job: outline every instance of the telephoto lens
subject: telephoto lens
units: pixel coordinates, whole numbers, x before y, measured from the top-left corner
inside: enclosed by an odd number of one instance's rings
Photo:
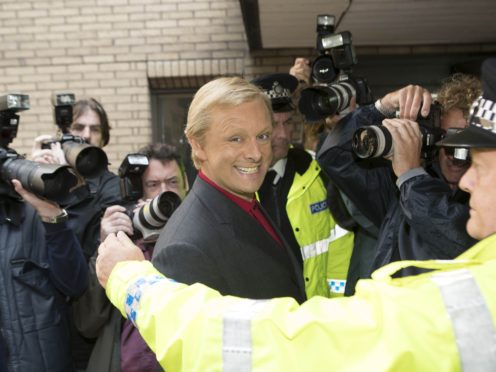
[[[392,155],[393,147],[392,137],[389,131],[383,126],[372,125],[357,129],[353,134],[352,143],[352,149],[356,156],[363,159],[382,157],[388,157]]]
[[[0,175],[1,179],[8,183],[13,179],[18,179],[25,189],[37,195],[56,202],[64,200],[73,188],[78,185],[79,179],[72,169],[68,165],[47,164],[43,164],[23,159],[22,157],[18,156],[19,157],[4,159],[0,165]]]
[[[320,120],[344,110],[349,106],[352,97],[356,96],[356,90],[352,83],[348,81],[344,81],[326,86],[315,86],[302,90],[299,103],[299,110],[304,115],[306,120],[311,121]]]
[[[156,241],[166,223],[172,214],[181,203],[181,199],[175,192],[165,191],[155,197],[148,203],[144,205],[137,211],[133,214],[133,224],[134,228],[140,231],[145,242],[151,242]]]

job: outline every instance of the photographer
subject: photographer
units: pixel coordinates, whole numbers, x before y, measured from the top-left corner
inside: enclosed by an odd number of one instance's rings
[[[99,231],[101,215],[107,206],[120,203],[119,190],[119,178],[108,170],[105,163],[102,171],[90,176],[85,177],[86,184],[73,191],[67,199],[62,202],[69,215],[69,223],[80,240],[83,251],[87,259],[93,255],[99,242]],[[72,122],[69,128],[69,134],[76,136],[80,136],[92,145],[101,148],[108,144],[110,137],[110,127],[107,114],[101,104],[93,98],[78,100],[72,108]],[[42,149],[42,143],[52,137],[44,135],[36,138],[32,154],[32,159],[42,163],[65,164],[66,161],[59,142],[51,143],[51,149]]]
[[[318,154],[318,161],[326,173],[372,223],[380,229],[376,254],[371,270],[396,260],[451,259],[464,251],[475,241],[467,235],[464,227],[468,217],[467,195],[453,187],[468,165],[457,162],[442,149],[422,164],[421,157],[422,138],[419,126],[415,121],[419,110],[424,118],[429,114],[431,99],[430,93],[419,86],[409,86],[384,96],[373,105],[361,107],[340,121],[329,135]],[[442,130],[466,127],[470,105],[480,92],[480,84],[477,79],[458,74],[444,83],[439,92],[439,97],[442,108],[440,124]],[[352,139],[356,129],[381,123],[391,134],[393,152],[388,157],[391,161],[380,158],[357,161],[352,151]],[[417,273],[416,269],[409,268],[402,271],[402,275]],[[402,119],[390,119],[398,108]]]
[[[106,207],[121,203],[119,188],[119,177],[108,170],[107,159],[98,172],[84,177],[85,184],[73,190],[65,199],[61,201],[61,205],[66,209],[69,217],[68,224],[75,233],[80,243],[87,262],[96,250],[100,241],[100,220]],[[101,148],[108,144],[110,137],[110,127],[107,114],[100,102],[93,98],[77,100],[71,109],[72,115],[68,121],[68,128],[59,126],[60,131],[75,136],[81,136],[88,144]],[[58,164],[66,164],[67,162],[60,142],[53,142],[52,136],[42,135],[35,139],[32,155],[33,160],[41,163]],[[78,369],[85,369],[87,361],[91,352],[92,342],[84,339],[79,336],[71,323],[72,331],[74,355]],[[44,149],[42,144],[50,140],[50,149]]]
[[[114,308],[108,300],[103,289],[98,282],[95,271],[96,253],[90,260],[90,284],[88,290],[74,303],[76,327],[84,336],[97,339],[88,363],[87,371],[153,371],[160,370],[154,354],[147,346],[131,323],[125,320],[119,312]],[[173,146],[165,144],[151,144],[137,151],[148,158],[149,163],[141,177],[143,196],[136,207],[140,207],[163,192],[168,191],[173,192],[183,199],[187,193],[188,185],[180,157]],[[126,208],[120,205],[114,205],[107,208],[101,221],[100,237],[102,242],[109,234],[123,231],[133,237],[135,232],[132,221],[126,212]],[[141,248],[146,258],[150,260],[156,241],[145,241],[140,238],[133,241]]]
[[[2,276],[0,283],[0,313],[2,328],[0,339],[0,365],[6,367],[9,372],[40,371],[74,371],[70,348],[66,296],[79,296],[87,287],[87,269],[82,251],[76,237],[66,222],[67,214],[57,204],[40,198],[25,190],[17,179],[12,181],[16,194],[5,181],[0,181],[0,235],[2,239],[0,261]]]

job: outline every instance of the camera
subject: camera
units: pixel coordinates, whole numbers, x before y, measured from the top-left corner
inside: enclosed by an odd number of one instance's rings
[[[169,191],[164,191],[158,195],[135,212],[134,212],[128,208],[127,211],[129,216],[132,220],[134,229],[140,233],[145,242],[152,242],[157,240],[163,228],[173,213],[181,203],[181,199],[176,193]],[[135,233],[135,239],[140,235]]]
[[[317,43],[316,48],[320,54],[313,62],[311,66],[311,73],[315,86],[302,90],[298,108],[307,121],[316,121],[343,111],[350,105],[351,100],[354,96],[358,105],[370,104],[373,100],[371,92],[366,80],[352,75],[352,67],[358,63],[352,41],[352,34],[348,31],[334,33],[334,23],[335,17],[330,15],[317,15]]]
[[[68,164],[84,177],[90,177],[98,175],[107,168],[108,160],[106,153],[100,148],[89,144],[82,138],[78,136],[74,136],[68,133],[73,119],[73,106],[75,102],[75,95],[71,93],[57,93],[52,96],[52,102],[54,109],[54,120],[60,131],[61,135],[56,139],[42,143],[42,149],[50,149],[52,144],[58,142],[60,143],[65,157]]]
[[[41,164],[27,160],[12,149],[7,148],[11,141],[16,137],[19,123],[19,116],[17,112],[29,109],[29,96],[21,94],[9,94],[0,98],[0,178],[3,182],[10,189],[10,181],[15,178],[19,180],[25,189],[49,200],[58,201],[62,199],[79,183],[79,179],[70,167],[61,165],[47,164]]]
[[[310,87],[302,90],[299,103],[299,109],[307,121],[317,121],[345,110],[349,107],[352,98],[355,97],[358,104],[363,105],[373,102],[371,91],[365,79],[361,78],[355,78],[351,76],[344,76],[339,82],[327,85]]]
[[[91,177],[99,174],[107,168],[108,160],[106,153],[100,148],[89,144],[81,137],[68,134],[63,134],[58,139],[44,142],[41,147],[43,149],[50,149],[52,144],[58,142],[60,143],[66,160],[68,164],[84,177]]]
[[[381,125],[370,125],[356,130],[353,135],[352,142],[352,150],[357,157],[364,159],[380,157],[387,157],[393,154],[393,143],[391,135],[387,128]],[[435,143],[443,138],[444,132],[441,128],[440,117],[441,119],[441,106],[437,103],[431,104],[429,115],[425,118],[419,114],[416,120],[422,135],[422,142],[421,157],[425,159],[430,158],[435,148]]]
[[[176,193],[167,191],[160,194],[144,205],[134,213],[134,203],[143,196],[142,178],[143,174],[148,166],[149,160],[147,156],[139,153],[133,153],[126,156],[119,168],[118,173],[121,178],[120,186],[121,196],[125,204],[126,212],[132,221],[135,229],[139,232],[132,238],[138,238],[140,233],[145,242],[155,241],[171,215],[181,202],[180,198]]]

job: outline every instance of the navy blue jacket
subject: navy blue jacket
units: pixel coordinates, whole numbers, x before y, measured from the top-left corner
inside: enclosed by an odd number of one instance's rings
[[[0,350],[4,350],[0,363],[8,368],[9,372],[69,371],[73,369],[70,348],[66,309],[67,296],[79,296],[87,286],[87,268],[81,248],[74,233],[67,227],[66,223],[54,224],[43,224],[31,205],[0,195],[0,271],[2,277],[0,281]]]
[[[384,159],[362,160],[356,159],[351,150],[351,141],[353,133],[360,127],[368,125],[380,125],[385,117],[376,110],[373,104],[358,109],[341,120],[328,136],[318,154],[318,161],[321,167],[328,176],[349,198],[362,213],[379,229],[377,249],[371,269],[372,271],[390,262],[400,260],[453,259],[476,242],[467,234],[465,226],[469,216],[466,194],[459,190],[453,192],[443,178],[436,164],[425,168],[428,173],[410,178],[402,184],[400,190],[396,185],[396,179],[390,162]],[[411,275],[420,271],[410,268],[402,271],[401,275]]]

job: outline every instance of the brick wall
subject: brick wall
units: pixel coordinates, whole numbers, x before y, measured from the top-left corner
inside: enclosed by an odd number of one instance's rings
[[[248,53],[238,0],[189,1],[143,0],[64,0],[54,1],[32,0],[20,2],[16,0],[3,0],[0,4],[0,93],[21,92],[30,95],[31,110],[21,113],[21,125],[13,147],[22,153],[29,153],[35,136],[44,133],[55,134],[50,100],[53,92],[72,91],[79,98],[91,96],[101,101],[108,113],[112,127],[110,143],[106,149],[115,167],[126,153],[136,150],[151,140],[151,116],[148,77],[201,74],[243,73],[243,61]]]
[[[21,114],[21,125],[13,146],[21,153],[30,153],[33,138],[44,133],[55,134],[50,99],[54,92],[71,91],[79,98],[91,96],[101,101],[108,113],[112,127],[110,144],[105,148],[115,171],[124,155],[151,141],[151,120],[149,79],[164,78],[166,89],[173,80],[186,76],[207,77],[225,74],[241,74],[250,79],[256,75],[287,70],[296,56],[312,55],[312,49],[286,50],[267,50],[249,53],[238,0],[24,0],[1,0],[0,5],[0,95],[16,91],[31,95],[31,109]]]

